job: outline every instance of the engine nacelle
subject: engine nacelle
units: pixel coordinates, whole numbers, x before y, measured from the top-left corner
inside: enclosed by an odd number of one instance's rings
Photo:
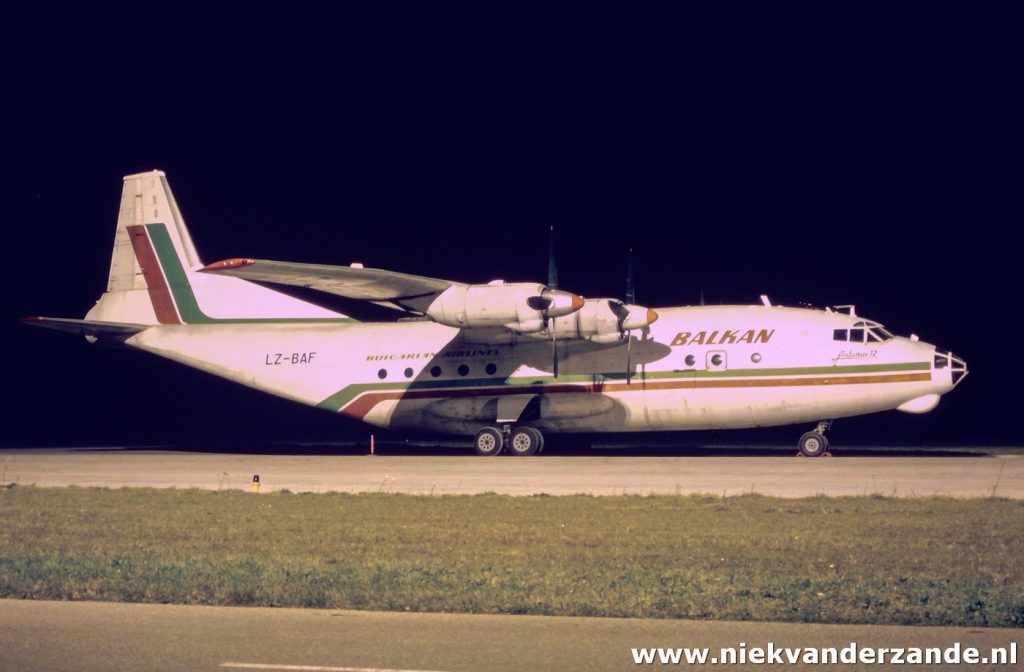
[[[529,283],[478,285],[453,285],[437,297],[424,313],[438,323],[459,328],[475,328],[502,327],[521,333],[539,332],[545,328],[548,319],[567,315],[581,308],[584,304],[583,298],[569,292],[552,290],[541,284]]]
[[[555,319],[553,329],[555,337],[561,339],[585,339],[604,344],[615,342],[624,339],[626,330],[643,329],[658,319],[656,312],[648,308],[633,304],[625,304],[618,299],[588,299],[582,308],[571,315]]]

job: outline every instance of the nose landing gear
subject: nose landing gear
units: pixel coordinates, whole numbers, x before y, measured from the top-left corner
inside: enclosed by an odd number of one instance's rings
[[[829,442],[825,434],[832,424],[832,420],[824,420],[819,422],[815,430],[806,433],[801,436],[798,442],[799,451],[798,456],[807,457],[831,457],[829,450]]]

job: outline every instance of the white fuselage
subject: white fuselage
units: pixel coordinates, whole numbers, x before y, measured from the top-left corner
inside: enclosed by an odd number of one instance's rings
[[[600,345],[583,340],[558,341],[559,376],[552,376],[552,342],[528,337],[482,342],[467,341],[460,330],[427,321],[389,323],[325,322],[161,325],[151,327],[129,338],[126,344],[255,388],[352,417],[382,427],[468,435],[505,417],[551,432],[647,431],[753,427],[815,421],[895,409],[926,411],[956,383],[948,366],[937,366],[935,346],[903,337],[876,342],[836,341],[836,330],[852,330],[859,318],[829,311],[763,306],[713,306],[658,309],[659,320],[616,346]]]

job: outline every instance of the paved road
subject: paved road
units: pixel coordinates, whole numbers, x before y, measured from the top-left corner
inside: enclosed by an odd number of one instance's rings
[[[708,493],[722,495],[752,493],[784,497],[859,495],[984,497],[993,496],[1024,499],[1024,454],[910,456],[903,454],[808,459],[799,457],[751,455],[654,457],[544,456],[534,458],[455,456],[260,455],[127,450],[6,450],[0,450],[0,480],[41,486],[162,487],[218,489],[250,488],[254,474],[260,475],[262,492],[286,489],[296,492],[397,492],[419,494],[465,494],[492,492],[516,495],[589,493],[594,495]]]
[[[847,647],[852,641],[863,647],[976,647],[986,656],[995,647],[1017,648],[1017,665],[962,666],[830,666],[772,665],[767,667],[791,669],[929,669],[1018,670],[1024,649],[1024,632],[1016,630],[876,626],[854,626],[584,618],[391,613],[290,609],[0,600],[0,670],[26,672],[141,670],[157,672],[247,670],[385,670],[458,672],[463,671],[628,670],[646,667],[705,669],[758,669],[747,666],[726,667],[635,665],[632,647],[710,647],[716,656],[720,648],[761,647]]]

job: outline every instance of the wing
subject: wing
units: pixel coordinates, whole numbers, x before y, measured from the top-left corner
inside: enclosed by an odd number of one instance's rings
[[[252,281],[309,288],[352,299],[369,301],[395,308],[423,312],[437,296],[450,287],[463,284],[451,281],[358,266],[338,266],[240,258],[216,262],[203,268],[200,272],[237,277]]]
[[[486,284],[469,284],[358,266],[335,266],[238,258],[217,262],[203,268],[200,272],[237,277],[249,281],[307,288],[351,299],[360,300],[423,315],[440,324],[460,329],[500,329],[519,334],[542,334],[545,339],[550,320],[579,310],[586,300],[567,291],[551,289],[539,283],[493,281]]]

